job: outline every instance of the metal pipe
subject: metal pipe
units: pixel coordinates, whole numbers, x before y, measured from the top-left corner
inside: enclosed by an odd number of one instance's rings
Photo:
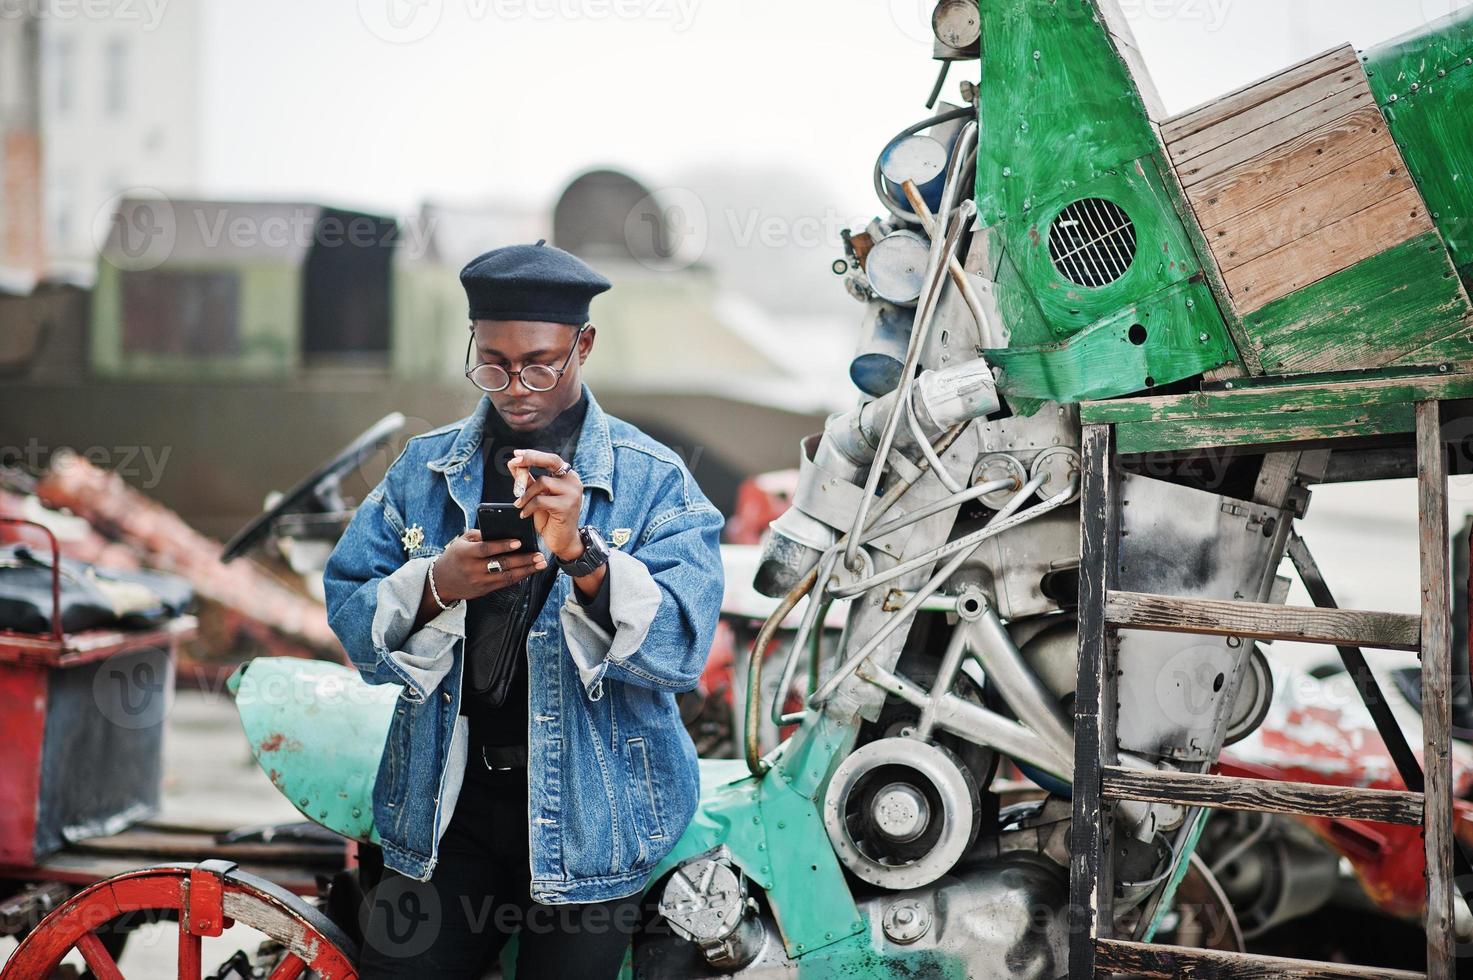
[[[995,684],[1004,700],[1023,724],[1038,734],[1062,757],[1073,758],[1074,742],[1072,729],[1053,695],[1026,664],[991,604],[983,608],[980,619],[957,627],[969,634],[968,650],[982,667],[989,681]]]
[[[937,704],[941,696],[950,693],[961,663],[967,652],[967,633],[962,629],[957,627],[954,631],[940,662],[927,704],[923,708],[916,730],[917,737],[929,740],[937,719]]]
[[[999,346],[993,334],[983,307],[962,264],[952,256],[947,264],[952,279],[979,328],[983,348],[991,348]],[[936,221],[914,182],[908,179],[901,186],[928,236],[935,236]]]
[[[857,571],[857,555],[859,532],[864,527],[870,503],[876,492],[880,476],[884,473],[902,409],[901,400],[909,399],[912,394],[917,363],[932,323],[936,306],[934,298],[938,290],[938,274],[941,254],[957,247],[959,240],[957,229],[961,226],[965,209],[959,209],[958,220],[945,240],[935,239],[926,273],[924,290],[912,333],[905,363],[901,371],[902,382],[896,390],[883,427],[881,437],[868,467],[864,493],[852,524],[845,551],[845,566]]]
[[[1054,497],[1016,517],[1000,512],[982,529],[938,547],[860,581],[840,588],[829,590],[834,598],[848,598],[961,550],[970,550],[982,541],[1034,519],[1069,502],[1074,492],[1072,482],[1070,487]],[[1041,475],[1028,482],[1008,505],[1011,509],[1033,494],[1044,482],[1045,477]]]
[[[761,777],[768,768],[761,755],[758,735],[760,710],[760,685],[763,663],[762,656],[753,656],[750,661],[744,715],[744,755],[750,774]],[[763,650],[782,621],[816,582],[819,562],[815,561],[814,565],[805,575],[783,598],[761,627],[753,651]],[[877,506],[871,523],[877,521],[912,488],[929,467],[929,462],[922,461],[914,478],[901,478],[888,490]],[[962,431],[958,425],[936,445],[939,452],[946,451]]]
[[[958,549],[956,554],[919,589],[901,607],[823,686],[808,699],[808,707],[815,708],[829,698],[839,685],[862,662],[965,562],[987,536],[987,532],[998,533],[1006,527],[993,528],[999,522],[995,520],[985,528],[961,540],[974,539],[970,547]],[[1009,503],[1008,508],[1014,508],[1035,491],[1042,480],[1041,476],[1028,483]],[[1051,508],[1046,505],[1040,505],[1021,517],[1019,523]],[[838,596],[850,590],[831,590],[832,594]],[[903,568],[916,562],[907,562],[895,568]],[[896,576],[885,573],[886,581]],[[1011,526],[1005,519],[1001,524]],[[857,590],[866,591],[870,586]]]
[[[923,455],[931,465],[932,470],[948,491],[952,494],[959,494],[965,489],[945,467],[932,446],[928,437],[923,431],[914,409],[914,398],[915,388],[912,384],[907,390],[907,395],[904,399],[906,417],[911,432]]]
[[[998,490],[1016,486],[1012,479],[1004,479],[981,484],[961,491],[888,523],[865,531],[861,544],[901,529],[943,511]],[[812,600],[793,639],[784,667],[782,682],[774,695],[769,715],[779,725],[790,724],[802,717],[807,711],[785,713],[780,710],[783,697],[796,676],[797,657],[809,630],[814,628],[814,611],[819,604]],[[818,581],[825,582],[832,571],[833,559],[838,556],[840,549],[837,544],[828,549],[820,559]],[[833,602],[830,595],[824,605]],[[810,697],[814,692],[811,688],[807,693]]]
[[[937,726],[1009,756],[1067,778],[1072,778],[1072,765],[1057,756],[1039,736],[1018,723],[980,706],[951,694],[932,698],[908,681],[872,661],[859,668],[858,675],[889,693],[923,710],[934,700]]]
[[[932,236],[932,247],[924,280],[924,291],[917,312],[898,391],[900,397],[909,397],[919,357],[929,332],[936,306],[935,299],[939,292],[938,271],[945,268],[943,259],[958,247],[961,231],[969,214],[975,212],[975,204],[969,200],[968,207],[961,207],[954,226],[943,241],[940,236]],[[891,408],[881,440],[867,474],[864,495],[851,527],[851,539],[845,550],[845,566],[856,571],[858,540],[864,526],[869,506],[878,486],[899,419],[900,404]],[[973,121],[966,124],[958,138],[943,189],[942,209],[937,221],[937,228],[946,229],[951,221],[951,212],[958,189],[959,170],[957,164],[977,138],[977,124]]]

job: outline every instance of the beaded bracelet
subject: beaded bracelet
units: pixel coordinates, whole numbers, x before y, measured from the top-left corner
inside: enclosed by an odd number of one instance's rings
[[[445,604],[441,599],[435,584],[433,571],[435,564],[438,560],[439,556],[432,560],[428,570],[428,581],[432,597],[435,602],[442,611],[449,610],[455,604],[464,601],[459,599],[455,600],[449,605]]]

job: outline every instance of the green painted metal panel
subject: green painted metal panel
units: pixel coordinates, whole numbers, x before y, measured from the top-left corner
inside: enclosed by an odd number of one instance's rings
[[[1473,136],[1473,8],[1465,7],[1418,30],[1367,50],[1363,56],[1370,85],[1388,121],[1391,131],[1464,279],[1473,277]]]
[[[725,844],[735,864],[765,891],[791,957],[800,957],[842,941],[865,930],[841,866],[821,822],[821,797],[833,769],[852,747],[855,727],[839,724],[821,713],[809,716],[783,747],[773,767],[760,779],[745,774],[745,763],[702,761],[702,798],[697,812],[673,850],[653,871],[652,884],[685,860]]]
[[[1252,385],[1178,395],[1090,402],[1081,405],[1081,419],[1084,424],[1116,424],[1143,421],[1187,420],[1213,416],[1251,415],[1329,408],[1351,409],[1368,405],[1407,403],[1423,400],[1452,400],[1473,398],[1473,373],[1443,373],[1363,372],[1305,384],[1305,378],[1278,384]]]
[[[1234,351],[1224,335],[1211,292],[1202,282],[1185,282],[1152,296],[1148,301],[1127,308],[1061,343],[1037,347],[986,351],[989,361],[1003,370],[998,387],[1011,401],[1021,398],[1067,402],[1124,395],[1191,377],[1234,360]]]
[[[1000,0],[982,5],[982,46],[976,198],[981,222],[988,227],[988,248],[998,268],[994,294],[1009,331],[1009,350],[987,352],[1006,372],[1002,389],[1016,412],[1030,415],[1045,401],[1067,402],[1125,394],[1192,376],[1239,358],[1206,273],[1201,242],[1184,201],[1173,192],[1160,145],[1135,84],[1091,0]],[[1057,222],[1073,204],[1091,199],[1109,202],[1129,215],[1133,248],[1117,238],[1102,247],[1104,274],[1065,278],[1049,250]],[[1083,221],[1087,237],[1114,220],[1116,216],[1107,208]],[[1134,343],[1127,335],[1140,324],[1145,339]]]
[[[352,667],[291,657],[261,657],[240,665],[227,681],[254,757],[281,793],[308,818],[348,838],[376,843],[379,837],[373,825],[372,795],[383,747],[401,688],[396,685],[368,685]]]
[[[982,223],[989,225],[1025,216],[1035,203],[1064,198],[1079,184],[1159,150],[1145,108],[1126,67],[1111,44],[1092,0],[990,0],[982,5],[980,116],[977,201]]]
[[[1473,312],[1439,234],[1430,232],[1366,260],[1266,306],[1246,319],[1254,348],[1267,370],[1278,373],[1310,373],[1407,364],[1428,364],[1473,359],[1473,338],[1466,321]]]
[[[1278,411],[1164,421],[1130,423],[1117,426],[1117,446],[1120,453],[1173,452],[1182,450],[1264,445],[1322,439],[1359,437],[1411,431],[1414,425],[1412,404],[1391,404],[1282,412]]]
[[[1422,400],[1455,400],[1473,398],[1473,374],[1441,372],[1434,374],[1362,373],[1310,384],[1266,384],[1173,396],[1088,402],[1080,406],[1083,424],[1115,424],[1120,451],[1132,453],[1256,445],[1279,442],[1412,432],[1414,425],[1414,404]]]

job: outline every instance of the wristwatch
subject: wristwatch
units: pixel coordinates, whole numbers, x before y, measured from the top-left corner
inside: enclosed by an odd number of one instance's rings
[[[584,525],[579,528],[579,535],[585,550],[579,558],[569,562],[565,562],[559,558],[555,558],[557,568],[575,578],[588,575],[606,563],[609,557],[609,549],[593,525]]]

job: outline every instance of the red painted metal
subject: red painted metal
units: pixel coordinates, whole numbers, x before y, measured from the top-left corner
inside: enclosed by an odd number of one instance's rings
[[[200,980],[202,973],[202,960],[201,937],[187,931],[181,927],[178,934],[177,977],[181,980]]]
[[[96,934],[90,932],[83,935],[75,945],[97,980],[125,980],[115,961]]]
[[[271,973],[267,980],[296,980],[306,968],[306,963],[294,954],[288,954]]]
[[[198,936],[218,936],[223,932],[224,924],[223,894],[224,890],[223,877],[197,867],[191,871],[187,891],[188,905],[185,916],[181,920],[181,927]]]
[[[282,942],[296,939],[295,948],[311,950],[311,960],[285,960],[271,976],[285,979],[299,976],[304,968],[315,971],[322,980],[355,980],[356,972],[346,953],[318,932],[279,897],[260,890],[228,872],[218,874],[197,867],[184,865],[147,868],[125,873],[90,886],[53,911],[26,936],[0,971],[0,980],[30,980],[50,976],[62,959],[73,949],[98,950],[96,930],[127,912],[173,910],[180,920],[179,977],[200,980],[200,935],[182,924],[188,919],[189,892],[195,891],[195,902],[201,902],[197,883],[207,877],[215,877],[218,896],[205,885],[206,898],[203,904],[219,910],[228,894],[236,907],[251,906],[260,912],[255,921],[272,923],[275,929],[267,935]],[[217,925],[224,925],[223,912],[212,918]]]
[[[0,753],[0,863],[34,864],[38,803],[40,798],[41,764],[48,685],[48,672],[0,662],[0,742],[5,747]]]
[[[44,533],[49,541],[51,549],[51,588],[52,596],[51,637],[53,642],[60,646],[63,640],[63,629],[60,610],[60,548],[55,534],[45,525],[27,519],[5,516],[0,516],[0,524],[15,526],[26,526],[33,527]],[[26,636],[31,634],[19,634],[14,631],[0,629],[0,638],[13,635]]]

